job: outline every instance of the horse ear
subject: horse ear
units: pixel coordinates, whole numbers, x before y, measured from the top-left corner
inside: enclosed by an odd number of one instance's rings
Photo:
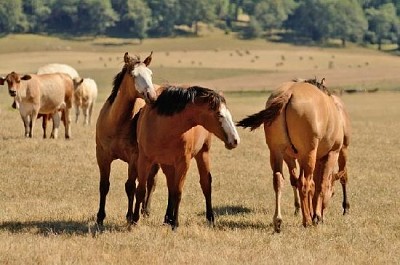
[[[150,55],[144,60],[144,64],[147,66],[151,63],[153,51],[151,51]]]
[[[322,78],[321,83],[321,85],[326,86],[326,82],[325,78]]]
[[[1,77],[0,78],[0,85],[4,85],[5,78]]]
[[[129,63],[129,56],[127,51],[124,55],[124,61],[125,63]]]

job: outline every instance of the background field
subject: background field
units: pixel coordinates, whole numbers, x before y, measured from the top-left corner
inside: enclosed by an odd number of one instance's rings
[[[100,93],[94,115],[95,122],[100,107],[110,92],[112,77],[122,68],[122,57],[125,51],[144,57],[154,49],[152,67],[155,82],[197,83],[224,91],[233,116],[236,121],[263,108],[269,91],[282,82],[297,77],[326,77],[331,88],[380,89],[377,93],[344,94],[343,98],[349,110],[353,126],[349,166],[350,181],[349,188],[351,208],[350,215],[342,217],[340,184],[336,185],[337,191],[329,208],[323,225],[306,229],[301,226],[301,216],[293,216],[292,193],[288,178],[285,183],[283,202],[284,227],[282,233],[276,235],[271,224],[274,207],[274,198],[268,152],[261,129],[252,133],[239,129],[242,140],[240,147],[231,151],[226,150],[218,140],[214,141],[212,150],[213,202],[216,215],[216,227],[210,229],[205,220],[205,206],[194,162],[187,178],[180,213],[181,226],[176,233],[162,224],[166,204],[167,192],[164,176],[160,173],[151,216],[130,229],[125,223],[126,199],[124,188],[128,166],[119,161],[113,162],[104,231],[99,231],[95,224],[95,216],[98,206],[98,172],[95,156],[95,124],[84,128],[81,123],[72,125],[72,140],[42,140],[40,124],[36,125],[34,139],[24,139],[22,122],[17,111],[13,110],[6,86],[0,88],[0,263],[5,264],[167,264],[283,264],[398,264],[400,249],[399,164],[400,94],[395,91],[399,86],[399,58],[369,50],[353,47],[346,49],[297,47],[260,41],[247,42],[216,35],[200,38],[146,40],[142,46],[128,40],[112,39],[80,40],[72,41],[26,35],[15,35],[0,39],[0,76],[14,70],[21,73],[35,72],[38,66],[52,62],[62,62],[76,67],[83,77],[92,77],[98,82]]]

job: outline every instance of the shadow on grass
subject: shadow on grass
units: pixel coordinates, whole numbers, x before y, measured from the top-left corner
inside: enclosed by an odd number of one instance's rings
[[[121,231],[125,231],[126,227],[114,225],[109,225],[99,226],[91,222],[67,221],[60,220],[58,221],[34,221],[20,222],[16,221],[8,222],[4,222],[0,224],[0,230],[7,231],[14,234],[23,233],[28,233],[37,234],[45,236],[54,235],[86,235],[90,234],[93,236],[106,231],[110,232]]]
[[[240,206],[218,206],[213,209],[216,216],[225,216],[240,215],[247,214],[252,212],[252,210],[246,207]]]
[[[217,229],[222,230],[236,230],[238,229],[243,230],[248,229],[261,230],[270,229],[272,226],[272,224],[267,222],[256,222],[241,220],[236,220],[238,221],[232,220],[218,220],[216,226]]]

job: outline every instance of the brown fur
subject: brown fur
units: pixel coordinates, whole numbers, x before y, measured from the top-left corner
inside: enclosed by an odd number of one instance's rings
[[[345,136],[344,131],[345,124],[341,113],[332,97],[309,82],[300,81],[285,83],[271,95],[267,102],[266,109],[271,112],[270,119],[266,119],[260,123],[263,115],[253,115],[239,122],[239,126],[254,128],[264,123],[266,141],[270,151],[270,161],[273,172],[274,186],[276,197],[276,205],[274,217],[275,230],[280,232],[282,220],[281,218],[280,201],[283,178],[282,164],[284,160],[288,166],[292,184],[296,186],[295,193],[300,190],[300,198],[303,217],[303,225],[308,226],[312,220],[316,223],[323,218],[323,212],[333,192],[332,183],[334,167],[338,161],[339,153],[342,148]],[[296,176],[296,159],[300,164],[300,176]],[[251,120],[253,116],[259,116],[255,121]],[[282,97],[288,100],[282,102]]]
[[[169,87],[160,89],[161,93],[153,106],[147,105],[143,108],[140,114],[137,129],[137,135],[139,147],[138,174],[139,175],[134,216],[134,222],[138,221],[140,205],[143,201],[146,191],[146,184],[152,164],[159,163],[166,177],[168,188],[168,205],[164,221],[174,228],[179,225],[178,216],[184,182],[192,157],[196,160],[200,176],[200,182],[206,202],[206,217],[209,222],[214,222],[211,200],[211,183],[212,179],[209,162],[209,154],[212,133],[226,143],[227,148],[234,148],[238,142],[234,144],[228,142],[228,136],[220,124],[219,107],[226,102],[224,98],[211,90],[198,87],[181,88]]]
[[[19,105],[19,110],[25,126],[25,137],[32,137],[32,130],[36,121],[38,114],[52,114],[55,120],[53,126],[52,137],[56,138],[58,130],[60,118],[58,114],[58,110],[63,109],[65,113],[66,120],[65,137],[70,138],[70,132],[69,111],[72,105],[72,101],[73,85],[72,80],[68,75],[60,73],[37,75],[34,74],[21,76],[14,72],[12,72],[4,78],[0,78],[0,84],[2,85],[6,81],[8,84],[9,93],[14,99],[17,107]]]
[[[128,222],[132,223],[133,205],[134,196],[136,187],[135,182],[137,175],[137,163],[138,151],[136,135],[135,133],[137,122],[134,118],[135,114],[146,104],[135,87],[135,79],[131,73],[131,71],[136,65],[143,64],[147,66],[151,59],[151,55],[143,62],[131,57],[126,53],[124,57],[125,63],[121,72],[117,74],[114,80],[113,88],[110,96],[104,104],[98,116],[96,127],[96,152],[97,162],[100,173],[100,198],[99,209],[97,215],[97,223],[101,225],[106,216],[105,209],[106,197],[108,193],[110,184],[109,179],[112,160],[120,159],[128,164],[128,178],[125,184],[125,188],[128,199],[128,210],[126,216]],[[154,176],[157,172],[159,168],[154,168]]]

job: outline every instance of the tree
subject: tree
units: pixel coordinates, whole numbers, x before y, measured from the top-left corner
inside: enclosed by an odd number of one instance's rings
[[[169,36],[173,35],[174,29],[176,22],[179,17],[179,11],[178,0],[147,0],[148,7],[151,9],[151,24],[149,29],[149,33],[156,36]]]
[[[342,46],[346,46],[346,40],[358,41],[361,40],[366,31],[368,27],[368,23],[365,16],[360,4],[355,0],[343,0],[341,1],[330,1],[330,4],[328,5],[326,14],[329,18],[330,23],[330,27],[329,37],[334,38],[340,38],[342,41]]]
[[[286,21],[288,17],[293,11],[296,5],[293,0],[276,0],[271,1],[265,0],[264,1],[260,1],[255,5],[254,16],[256,20],[260,23],[264,30],[270,31],[273,29],[280,29],[282,26],[284,21]]]
[[[48,26],[47,27],[50,32],[76,33],[76,28],[77,18],[78,20],[77,12],[78,8],[79,0],[54,0],[50,5],[51,12],[49,16],[45,22]]]
[[[368,29],[373,38],[378,44],[378,49],[381,50],[382,42],[385,39],[392,39],[393,42],[393,36],[398,24],[398,18],[396,14],[396,10],[394,5],[392,3],[388,3],[380,6],[377,8],[370,8],[366,10],[366,14],[368,21]]]
[[[194,1],[190,0],[178,0],[180,8],[180,12],[179,17],[178,24],[186,25],[190,27],[194,27],[194,33],[198,36],[198,26],[199,22],[210,23],[214,22],[216,16],[217,2],[213,0],[198,0]]]
[[[151,11],[143,0],[128,0],[130,1],[125,0],[126,3],[120,12],[120,20],[117,26],[126,33],[133,37],[138,38],[142,42],[147,36],[147,29],[148,31],[151,15]]]
[[[0,32],[6,33],[15,32],[24,32],[27,28],[27,23],[26,18],[23,12],[21,0],[0,0]]]
[[[261,36],[262,32],[262,28],[259,22],[253,17],[251,17],[249,22],[248,26],[244,28],[241,34],[244,39],[253,39]]]
[[[51,13],[49,0],[30,0],[28,1],[23,1],[23,10],[26,15],[29,27],[28,30],[31,32],[42,32],[46,30],[46,25],[45,21],[49,18],[49,16]]]
[[[92,34],[96,35],[105,33],[108,28],[112,27],[117,19],[117,15],[113,9],[112,9],[110,0],[80,0],[77,9],[77,19],[76,23],[77,31],[82,34]]]

